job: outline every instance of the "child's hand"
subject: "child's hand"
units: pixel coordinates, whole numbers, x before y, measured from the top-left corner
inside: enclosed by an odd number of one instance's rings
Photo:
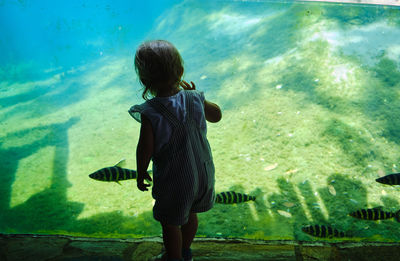
[[[149,181],[152,181],[152,179],[147,171],[143,173],[138,173],[137,178],[137,187],[142,191],[148,191],[147,187],[152,186],[149,184],[145,184],[144,181],[145,179]]]
[[[191,81],[192,86],[189,85],[189,83],[183,80],[180,82],[180,85],[183,89],[188,90],[195,90],[195,84]]]

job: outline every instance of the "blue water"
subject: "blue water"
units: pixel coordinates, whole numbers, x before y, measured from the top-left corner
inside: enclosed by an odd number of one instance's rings
[[[155,25],[155,21],[164,11],[180,1],[176,0],[168,0],[151,2],[145,1],[55,1],[48,0],[38,1],[7,1],[0,1],[0,46],[1,50],[0,57],[0,65],[9,66],[20,63],[32,63],[23,74],[40,77],[39,68],[51,68],[56,69],[61,67],[66,69],[84,64],[103,55],[126,54],[131,54],[138,43],[142,41],[151,28]],[[22,78],[20,74],[16,75],[11,72],[2,72],[1,77],[5,79],[10,79]]]
[[[208,125],[208,136],[213,152],[216,169],[216,192],[233,191],[256,196],[256,201],[233,205],[217,205],[210,211],[200,215],[199,236],[269,239],[322,240],[301,231],[303,225],[325,225],[350,233],[355,237],[328,240],[358,240],[391,241],[400,239],[396,220],[371,221],[354,219],[347,214],[356,210],[381,206],[388,212],[399,209],[398,188],[377,183],[376,178],[399,171],[400,153],[399,116],[400,48],[400,11],[398,7],[274,1],[253,2],[231,1],[22,1],[0,1],[0,233],[44,233],[110,237],[160,236],[160,225],[151,218],[153,201],[150,194],[137,191],[134,179],[120,184],[90,180],[88,174],[126,158],[127,168],[135,169],[135,152],[140,126],[126,113],[132,104],[142,103],[140,86],[133,69],[133,55],[138,44],[147,39],[165,39],[171,41],[181,53],[185,67],[184,79],[195,82],[198,89],[205,92],[206,98],[220,105],[223,111],[222,122]]]

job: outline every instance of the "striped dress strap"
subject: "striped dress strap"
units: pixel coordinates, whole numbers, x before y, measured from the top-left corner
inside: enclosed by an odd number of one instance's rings
[[[194,111],[193,94],[193,92],[191,91],[185,91],[184,94],[185,94],[186,102],[186,110],[188,114],[188,116],[187,114],[188,119],[193,119]]]
[[[149,104],[157,111],[167,119],[171,124],[174,127],[180,126],[182,123],[177,119],[175,115],[166,108],[162,103],[152,100],[148,100]]]

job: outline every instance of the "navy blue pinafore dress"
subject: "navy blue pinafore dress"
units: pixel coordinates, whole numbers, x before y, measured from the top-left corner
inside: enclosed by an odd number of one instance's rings
[[[153,182],[152,195],[155,200],[155,204],[153,208],[153,215],[155,219],[161,222],[173,225],[183,225],[187,223],[190,212],[196,213],[207,211],[212,208],[215,201],[215,193],[214,189],[215,179],[215,172],[210,145],[206,136],[206,130],[200,128],[200,122],[196,122],[193,118],[195,104],[193,101],[198,92],[185,90],[186,116],[184,121],[179,121],[176,116],[161,103],[154,99],[149,100],[142,104],[133,106],[129,111],[132,116],[140,122],[140,118],[138,114],[144,112],[147,106],[150,106],[169,121],[172,130],[172,134],[167,144],[158,152],[154,154],[152,158],[153,164]],[[204,104],[201,110],[204,114]]]

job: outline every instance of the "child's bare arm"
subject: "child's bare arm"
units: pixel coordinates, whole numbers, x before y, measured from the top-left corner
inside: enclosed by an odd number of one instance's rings
[[[215,122],[213,123],[220,121],[222,117],[222,114],[220,109],[218,105],[209,101],[205,100],[204,102],[205,114],[206,120],[210,122]]]
[[[153,154],[154,142],[154,137],[152,127],[150,122],[147,117],[141,114],[141,124],[140,135],[138,143],[136,152],[137,170],[137,187],[142,191],[147,191],[150,184],[144,184],[144,179],[152,180],[147,171],[151,158]]]

